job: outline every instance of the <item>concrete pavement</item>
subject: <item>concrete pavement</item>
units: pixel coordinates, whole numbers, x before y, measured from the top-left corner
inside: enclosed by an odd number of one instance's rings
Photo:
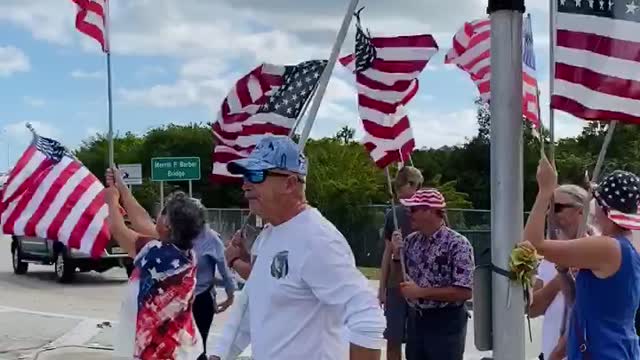
[[[120,307],[120,300],[126,284],[126,275],[123,269],[114,269],[102,274],[94,273],[78,274],[77,280],[70,284],[57,284],[54,279],[52,266],[30,265],[28,274],[19,276],[12,273],[8,239],[0,238],[0,360],[36,359],[41,360],[57,359],[72,360],[111,359],[112,340]],[[467,349],[464,360],[479,360],[492,353],[476,351],[473,341],[473,325],[472,318],[468,326]],[[533,323],[534,341],[531,345],[527,340],[527,359],[534,359],[540,348],[541,321],[537,318]],[[210,347],[220,335],[226,318],[224,313],[216,316],[208,342]],[[242,355],[250,356],[250,348]]]

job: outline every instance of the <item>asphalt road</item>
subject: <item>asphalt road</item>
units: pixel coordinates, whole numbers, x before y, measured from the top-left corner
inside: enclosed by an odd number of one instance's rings
[[[54,359],[111,359],[109,348],[116,328],[121,296],[124,292],[127,279],[124,269],[113,269],[104,273],[79,273],[72,284],[60,284],[54,281],[53,266],[42,266],[30,264],[28,273],[20,276],[13,274],[9,249],[9,240],[3,237],[0,240],[0,360],[11,359],[35,359],[39,360]],[[468,328],[467,349],[464,360],[479,360],[486,356],[490,356],[490,352],[479,352],[475,350],[473,339],[473,324],[471,321]],[[526,359],[533,359],[539,351],[540,320],[532,322],[535,342],[529,343],[527,338],[527,352]],[[208,340],[209,344],[213,343],[221,332],[226,316],[221,314],[216,316],[211,334]],[[76,345],[97,347],[102,349],[77,348]],[[250,355],[250,349],[244,355]]]

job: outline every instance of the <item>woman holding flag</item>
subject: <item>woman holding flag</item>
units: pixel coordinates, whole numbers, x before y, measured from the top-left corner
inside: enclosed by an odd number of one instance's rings
[[[149,215],[135,199],[114,170],[108,169],[107,174],[107,187],[104,191],[105,201],[109,207],[108,224],[112,235],[134,260],[135,268],[124,300],[119,329],[115,343],[117,357],[129,359],[160,359],[193,360],[203,353],[203,343],[192,312],[196,282],[196,255],[192,249],[194,240],[201,232],[205,223],[203,209],[197,201],[180,192],[175,193],[168,199],[155,224]],[[120,202],[124,208],[136,231],[129,229],[125,224],[121,210]]]
[[[539,191],[524,230],[525,246],[532,246],[549,261],[564,269],[579,268],[576,280],[576,297],[568,328],[567,356],[569,360],[628,360],[640,358],[640,348],[634,325],[634,319],[640,298],[640,241],[632,239],[630,230],[640,229],[640,216],[637,211],[640,198],[640,179],[632,173],[616,170],[595,187],[593,194],[596,204],[595,222],[602,235],[563,241],[545,240],[544,233],[546,213],[557,186],[557,175],[554,168],[544,156],[540,161],[537,174]]]

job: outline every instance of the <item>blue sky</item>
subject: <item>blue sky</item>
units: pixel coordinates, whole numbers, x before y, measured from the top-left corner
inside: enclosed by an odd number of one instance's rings
[[[294,63],[312,58],[327,58],[345,7],[345,0],[271,0],[267,6],[261,0],[111,0],[111,30],[115,131],[143,133],[149,128],[165,124],[213,121],[220,103],[235,80],[261,62]],[[0,171],[17,159],[30,139],[24,123],[30,121],[40,133],[57,138],[72,149],[90,136],[107,130],[106,73],[105,58],[94,41],[74,30],[75,9],[70,0],[1,0],[0,8]],[[421,77],[421,92],[408,106],[417,146],[436,147],[461,143],[476,132],[473,101],[477,91],[464,71],[443,65],[443,58],[450,45],[453,34],[465,21],[485,16],[486,1],[462,0],[447,2],[432,0],[398,0],[391,9],[384,0],[361,0],[366,7],[362,16],[364,25],[375,35],[432,33],[441,49],[432,59]],[[354,127],[362,134],[356,108],[353,78],[337,65],[312,132],[313,137],[333,135],[343,124]],[[548,8],[545,0],[531,0],[526,3],[533,16],[534,40],[544,109],[548,106]],[[580,129],[584,122],[557,113],[556,124],[559,136],[574,136]],[[353,28],[343,48],[344,55],[353,47]],[[546,122],[548,110],[542,110]]]

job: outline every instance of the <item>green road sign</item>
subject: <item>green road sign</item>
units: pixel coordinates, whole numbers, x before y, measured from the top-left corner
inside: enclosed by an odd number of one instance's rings
[[[151,158],[151,166],[152,170],[151,174],[152,181],[177,181],[200,180],[201,176],[200,167],[200,157],[163,157],[161,158]]]

